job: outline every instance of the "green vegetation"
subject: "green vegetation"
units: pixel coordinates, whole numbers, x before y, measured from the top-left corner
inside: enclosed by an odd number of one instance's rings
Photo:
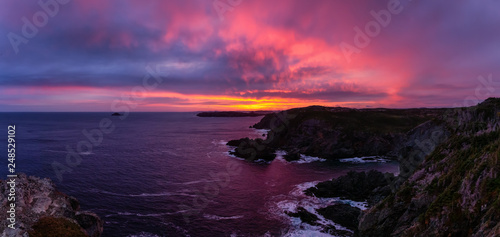
[[[76,237],[85,237],[89,236],[81,230],[80,226],[72,222],[65,218],[46,217],[42,217],[32,226],[32,230],[28,232],[30,237],[69,237],[67,236]]]
[[[379,221],[365,229],[371,231],[381,231],[386,235],[394,234],[394,230],[403,227],[411,227],[401,236],[412,236],[419,234],[446,236],[469,236],[476,235],[481,236],[484,230],[491,231],[483,233],[493,234],[493,228],[500,219],[500,165],[499,161],[500,153],[500,131],[499,127],[500,113],[500,99],[489,99],[475,107],[454,109],[436,120],[444,122],[451,133],[447,140],[436,147],[434,151],[427,156],[423,164],[418,168],[419,174],[419,183],[404,183],[398,192],[389,196],[375,207],[375,211],[380,212],[371,214],[370,219],[379,218],[381,214],[387,216],[387,220]],[[416,220],[408,225],[404,223],[396,227],[392,224],[402,219]],[[416,193],[416,190],[425,190],[421,193]],[[428,183],[421,183],[425,178]]]
[[[328,108],[321,110],[315,111],[304,113],[309,107],[293,110],[289,113],[297,113],[297,115],[291,122],[291,127],[298,125],[306,120],[312,119],[316,119],[324,121],[328,123],[333,127],[340,126],[347,130],[356,131],[380,133],[394,132],[393,133],[407,132],[418,125],[435,118],[444,112],[446,109],[365,109],[361,110],[349,109],[340,112],[327,110]]]

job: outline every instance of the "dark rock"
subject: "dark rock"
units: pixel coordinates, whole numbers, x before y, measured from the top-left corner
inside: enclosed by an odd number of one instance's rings
[[[361,212],[361,210],[357,208],[351,206],[347,204],[340,204],[336,205],[332,205],[324,208],[317,209],[318,213],[324,217],[340,225],[352,230],[357,230],[358,224],[358,218]]]
[[[305,209],[302,207],[298,207],[297,210],[297,212],[286,212],[286,214],[292,217],[298,217],[302,220],[301,221],[310,225],[317,225],[319,224],[315,222],[319,220],[319,218],[314,214],[309,212]]]
[[[86,233],[74,220],[60,217],[42,216],[37,222],[33,224],[28,232],[30,237],[39,237],[60,236],[83,237],[89,237]]]
[[[284,159],[290,162],[291,161],[296,161],[301,159],[299,158],[301,158],[299,153],[286,153],[288,154],[284,155]]]
[[[227,145],[236,147],[235,150],[229,153],[238,157],[243,158],[250,161],[255,161],[259,160],[270,161],[274,160],[276,156],[275,151],[272,147],[268,146],[263,140],[259,138],[255,139],[244,138],[237,140],[232,140],[227,143]]]
[[[116,112],[112,114],[110,115],[112,116],[122,116],[122,114]]]
[[[351,232],[344,230],[339,230],[335,228],[335,226],[330,225],[326,227],[325,227],[323,231],[324,232],[337,237],[350,237],[355,236],[353,232]]]
[[[395,181],[394,175],[389,173],[383,173],[373,170],[366,172],[358,172],[350,171],[345,175],[329,181],[322,182],[313,187],[310,188],[305,191],[305,195],[320,197],[338,197],[356,201],[364,201],[369,200],[372,196],[377,195],[382,196],[390,194],[391,190],[389,186],[394,179]]]
[[[242,138],[237,140],[231,140],[226,143],[226,145],[230,146],[237,147],[241,144],[244,143],[249,143],[251,139],[250,140],[247,136],[246,138]]]
[[[90,237],[99,237],[103,231],[103,226],[104,222],[95,214],[90,212],[77,212],[75,218],[80,226],[85,230]]]

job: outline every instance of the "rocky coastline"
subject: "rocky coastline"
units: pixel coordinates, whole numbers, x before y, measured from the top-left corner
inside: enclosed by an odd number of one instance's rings
[[[400,174],[396,176],[375,171],[357,173],[351,172],[344,176],[320,183],[306,190],[304,194],[320,198],[337,198],[367,202],[368,209],[364,211],[347,204],[337,204],[318,209],[316,213],[345,227],[350,231],[340,230],[332,226],[323,226],[323,232],[340,236],[500,236],[500,149],[500,98],[490,98],[475,106],[464,108],[436,109],[407,109],[403,110],[377,109],[360,110],[344,108],[331,108],[316,106],[289,110],[267,115],[252,127],[270,130],[266,139],[242,139],[229,141],[228,145],[235,147],[231,154],[251,161],[262,160],[273,161],[277,150],[287,151],[286,160],[295,160],[302,154],[331,159],[360,156],[382,156],[400,161]],[[320,225],[318,216],[298,206],[296,212],[287,212],[288,216],[300,218],[303,223],[316,226]]]
[[[446,137],[447,132],[442,125],[435,120],[448,109],[367,109],[333,108],[317,106],[294,109],[265,115],[260,122],[251,127],[258,129],[268,129],[269,131],[265,139],[242,139],[229,141],[228,145],[236,147],[232,154],[236,156],[250,160],[258,160],[263,157],[270,161],[276,156],[272,155],[278,150],[287,151],[286,160],[298,160],[299,154],[326,159],[335,159],[370,156],[378,156],[396,160],[411,152],[415,144],[410,143],[416,140],[427,140],[437,133],[442,135],[434,138],[439,142]]]
[[[56,188],[54,184],[50,179],[31,176],[22,173],[17,175],[16,182],[15,218],[16,220],[15,229],[9,228],[8,223],[10,225],[8,213],[9,206],[8,196],[10,187],[7,180],[0,180],[0,201],[1,205],[0,210],[0,236],[29,236],[33,237],[42,236],[84,236],[97,237],[101,236],[103,229],[103,221],[94,213],[80,210],[80,205],[77,199],[60,192]]]

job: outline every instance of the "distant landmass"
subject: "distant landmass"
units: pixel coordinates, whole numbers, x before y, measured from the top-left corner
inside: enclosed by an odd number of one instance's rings
[[[220,112],[202,112],[197,114],[197,116],[202,117],[254,117],[263,116],[272,113],[272,112],[261,111],[257,112],[246,112],[226,111],[222,111]]]

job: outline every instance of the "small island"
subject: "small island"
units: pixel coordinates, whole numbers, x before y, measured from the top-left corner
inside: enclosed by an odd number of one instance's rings
[[[115,112],[116,113],[112,113],[111,116],[122,116],[122,114]]]

